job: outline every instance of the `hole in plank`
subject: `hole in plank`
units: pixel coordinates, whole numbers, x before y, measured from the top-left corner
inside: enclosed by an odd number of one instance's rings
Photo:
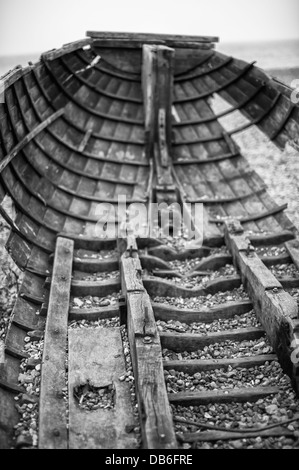
[[[115,389],[113,383],[109,384],[105,386],[97,387],[93,385],[87,380],[87,383],[74,387],[73,393],[75,398],[76,402],[80,408],[90,411],[96,410],[100,408],[106,409],[110,409],[114,408],[115,402],[114,398],[115,396]]]

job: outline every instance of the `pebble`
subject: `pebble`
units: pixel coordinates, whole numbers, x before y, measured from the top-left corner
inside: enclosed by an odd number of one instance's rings
[[[78,308],[82,308],[84,309],[102,307],[111,305],[112,306],[118,305],[118,301],[119,297],[121,294],[121,292],[115,292],[111,294],[104,297],[92,296],[79,297],[75,297],[71,298],[70,304],[71,308],[75,309]]]
[[[239,287],[227,292],[218,292],[213,295],[200,296],[187,298],[179,297],[168,297],[157,296],[153,298],[154,302],[178,307],[184,309],[199,309],[203,307],[211,307],[219,305],[229,301],[234,301],[248,299],[248,294],[244,291],[243,286]]]
[[[158,330],[161,332],[166,331],[174,331],[180,333],[192,333],[197,334],[230,330],[238,328],[259,327],[261,326],[253,310],[240,316],[234,316],[233,319],[223,319],[215,320],[210,323],[199,322],[195,322],[188,324],[174,320],[164,321],[158,320],[157,323]],[[215,355],[218,355],[217,350]],[[266,345],[264,342],[264,346]]]

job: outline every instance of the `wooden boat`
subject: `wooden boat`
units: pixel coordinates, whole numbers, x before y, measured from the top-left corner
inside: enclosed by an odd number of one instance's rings
[[[14,202],[16,213],[14,221],[1,206],[1,214],[12,229],[6,246],[15,263],[25,272],[5,342],[5,361],[0,367],[0,440],[2,448],[31,446],[26,440],[15,440],[14,427],[19,420],[15,397],[24,392],[19,382],[20,364],[26,357],[23,339],[45,333],[40,397],[39,446],[43,448],[133,446],[133,438],[119,436],[109,441],[89,440],[102,426],[104,435],[112,416],[97,416],[80,441],[78,429],[83,423],[73,402],[68,404],[75,421],[70,421],[68,434],[62,390],[68,317],[79,318],[69,305],[70,289],[79,296],[94,292],[88,283],[71,279],[74,250],[98,250],[119,248],[120,259],[107,261],[104,268],[99,261],[82,263],[74,258],[74,268],[88,271],[121,269],[121,279],[96,285],[96,292],[109,294],[121,287],[125,302],[114,308],[104,307],[93,313],[93,318],[111,317],[119,311],[121,320],[127,323],[140,413],[143,446],[151,448],[172,448],[177,446],[165,390],[160,342],[154,316],[164,319],[180,313],[151,303],[148,295],[191,295],[190,289],[174,287],[150,277],[141,281],[135,268],[139,266],[169,269],[167,262],[173,259],[209,255],[211,248],[226,244],[241,275],[228,283],[236,287],[242,280],[251,299],[230,307],[234,313],[244,311],[252,303],[284,369],[292,379],[294,387],[298,387],[298,367],[290,360],[298,334],[298,311],[296,302],[284,289],[291,280],[280,283],[254,253],[252,246],[285,243],[290,258],[299,269],[298,232],[284,212],[286,205],[280,206],[269,196],[262,180],[249,165],[232,136],[254,124],[282,150],[288,142],[298,149],[299,121],[299,105],[292,102],[292,90],[254,65],[218,52],[215,48],[216,37],[87,32],[87,38],[44,53],[37,63],[15,69],[1,78],[5,89],[0,109],[0,203],[7,194]],[[97,207],[102,201],[113,205],[116,215],[118,196],[126,196],[127,203],[177,202],[184,208],[190,203],[204,203],[203,247],[181,250],[179,254],[163,244],[161,240],[148,237],[137,239],[129,235],[125,246],[115,239],[101,240],[94,235],[98,219]],[[238,110],[248,121],[227,133],[218,120]],[[227,103],[225,110],[215,113],[210,101],[216,95]],[[177,396],[172,401],[195,403],[214,398]],[[202,262],[202,269],[215,269],[216,258],[212,257]],[[73,395],[75,384],[69,376],[69,397]],[[171,338],[161,334],[162,346],[171,343]],[[195,319],[199,313],[189,311],[183,318]],[[90,318],[87,313],[81,312],[81,318]]]

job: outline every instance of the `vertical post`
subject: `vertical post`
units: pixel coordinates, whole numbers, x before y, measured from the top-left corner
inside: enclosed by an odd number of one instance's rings
[[[154,159],[157,181],[157,201],[176,202],[175,187],[171,171],[171,141],[172,127],[171,123],[172,117],[173,73],[174,65],[174,49],[164,46],[148,45],[143,45],[142,85],[144,98],[145,119],[146,153],[149,160]]]

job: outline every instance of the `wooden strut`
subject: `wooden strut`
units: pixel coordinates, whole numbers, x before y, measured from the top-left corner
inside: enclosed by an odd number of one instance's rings
[[[22,141],[17,144],[5,157],[0,164],[0,174],[5,168],[18,153],[33,139],[43,130],[64,114],[64,109],[60,109],[47,118],[47,119],[37,126],[22,139]]]
[[[122,253],[120,262],[122,291],[127,301],[127,325],[135,379],[135,383],[138,400],[140,421],[144,447],[152,449],[169,449],[176,448],[176,440],[174,432],[170,408],[167,396],[164,378],[161,346],[158,332],[150,299],[143,285],[141,278],[141,268],[136,241],[134,237],[129,234],[124,247],[119,239],[119,248]]]
[[[66,382],[66,372],[65,367],[67,339],[67,328],[71,281],[73,257],[74,242],[69,239],[58,237],[56,245],[52,280],[46,326],[42,365],[39,420],[39,448],[62,449],[67,447],[67,427],[66,404],[63,398],[63,392]]]
[[[168,197],[171,202],[175,202],[175,188],[170,167],[172,120],[173,71],[174,67],[174,49],[165,46],[147,45],[143,45],[143,51],[142,74],[142,84],[144,100],[145,118],[146,153],[149,160],[153,158],[157,177],[157,198],[166,201],[168,192]],[[159,196],[159,191],[166,192],[166,196]]]
[[[296,301],[288,293],[284,291],[282,285],[265,265],[254,251],[249,239],[245,236],[243,228],[238,220],[230,220],[225,223],[225,240],[232,254],[234,263],[240,270],[244,286],[247,289],[253,303],[256,314],[260,322],[265,330],[271,345],[275,351],[283,369],[289,376],[297,393],[299,392],[299,367],[298,362],[292,360],[292,355],[296,352],[298,337],[298,307]]]

